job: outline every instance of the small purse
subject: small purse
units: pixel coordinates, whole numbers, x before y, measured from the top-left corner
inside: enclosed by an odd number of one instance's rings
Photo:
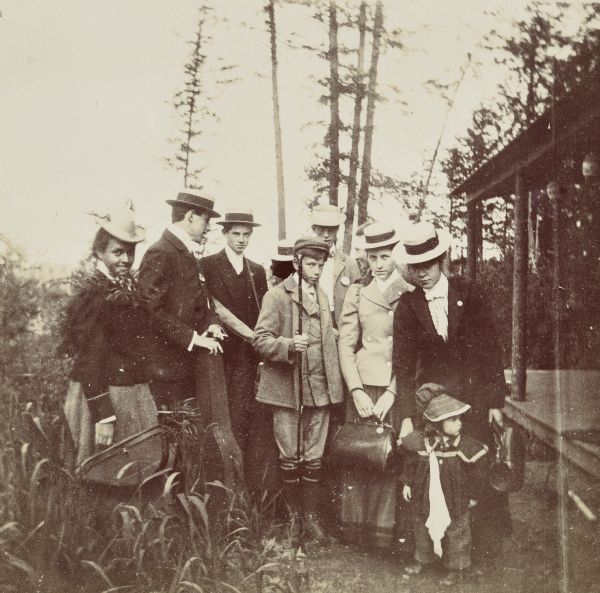
[[[139,432],[87,458],[78,468],[77,473],[83,480],[98,484],[103,484],[108,486],[131,487],[139,486],[143,481],[172,464],[169,453],[169,449],[162,426],[157,425]]]
[[[362,419],[347,423],[339,427],[333,436],[330,448],[330,463],[333,468],[360,471],[381,474],[385,473],[390,469],[391,461],[396,451],[396,443],[397,437],[395,429],[391,425],[378,421]]]

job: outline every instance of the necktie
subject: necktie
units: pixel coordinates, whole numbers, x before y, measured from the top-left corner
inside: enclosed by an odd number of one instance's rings
[[[429,515],[425,524],[428,530],[434,546],[434,553],[440,557],[442,556],[442,549],[441,542],[447,529],[451,522],[451,519],[441,484],[439,464],[435,451],[436,442],[430,445],[426,439],[425,445],[429,458]]]
[[[447,342],[448,337],[448,315],[446,307],[447,299],[443,296],[432,295],[426,294],[428,305],[432,318],[433,323],[437,333]]]

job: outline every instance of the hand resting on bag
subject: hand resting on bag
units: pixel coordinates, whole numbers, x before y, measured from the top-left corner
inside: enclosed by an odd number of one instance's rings
[[[358,413],[361,418],[368,418],[374,414],[374,408],[373,403],[371,399],[364,390],[357,388],[352,390],[352,395],[354,403]]]
[[[395,399],[394,394],[389,391],[385,391],[378,399],[373,407],[372,411],[372,415],[376,416],[380,421],[383,421],[393,404]]]

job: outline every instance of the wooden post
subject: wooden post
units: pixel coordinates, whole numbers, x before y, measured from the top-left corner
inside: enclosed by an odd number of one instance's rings
[[[477,259],[479,250],[478,245],[478,232],[479,224],[478,219],[480,212],[476,201],[472,200],[467,201],[467,218],[466,222],[467,246],[467,278],[471,281],[475,281],[477,274]]]
[[[526,393],[527,343],[527,302],[528,258],[528,199],[523,187],[522,175],[519,171],[515,179],[514,234],[513,292],[512,311],[512,375],[511,398],[524,402]]]

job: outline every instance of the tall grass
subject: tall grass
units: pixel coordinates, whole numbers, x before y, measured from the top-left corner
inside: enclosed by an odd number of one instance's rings
[[[168,436],[179,451],[177,471],[150,487],[127,493],[91,487],[71,473],[66,430],[60,416],[70,362],[55,355],[61,315],[69,293],[62,282],[45,285],[27,279],[27,268],[23,260],[5,257],[0,264],[0,307],[4,312],[4,332],[0,340],[0,545],[0,593],[90,593],[116,591],[135,593],[239,592],[244,593],[295,592],[300,565],[290,552],[272,513],[272,500],[250,498],[240,485],[228,489],[218,483],[208,483],[199,461],[204,435],[189,411],[173,416]]]
[[[191,488],[178,486],[178,476],[174,474],[162,480],[160,490],[151,495],[139,490],[125,498],[122,493],[90,487],[69,472],[63,458],[64,427],[56,416],[39,414],[35,410],[16,407],[0,450],[0,589],[13,592],[67,593],[112,591],[181,593],[189,591],[216,592],[241,592],[296,591],[298,587],[298,566],[287,552],[286,540],[276,537],[282,531],[273,518],[272,501],[265,498],[255,501],[241,488],[232,491],[219,483],[205,484],[198,477]],[[188,432],[184,438],[190,439],[193,432]]]

